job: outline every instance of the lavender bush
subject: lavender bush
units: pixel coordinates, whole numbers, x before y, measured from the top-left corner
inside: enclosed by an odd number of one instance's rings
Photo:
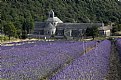
[[[121,39],[116,39],[116,45],[119,55],[121,61]]]
[[[63,69],[59,72],[49,79],[50,80],[102,80],[106,74],[108,70],[109,59],[110,51],[111,44],[110,41],[106,40],[102,42],[96,47],[96,48],[88,52],[82,56],[77,59],[76,59],[68,66]]]
[[[83,42],[68,42],[64,41],[66,42],[36,42],[32,44],[27,44],[21,43],[25,45],[18,46],[15,44],[16,45],[11,47],[13,48],[2,50],[0,51],[1,59],[1,70],[2,74],[1,75],[3,79],[10,80],[33,80],[42,79],[46,77],[51,74],[55,70],[66,63],[69,62],[74,59],[80,56],[84,52],[86,48],[91,48],[95,46],[95,41],[87,42],[83,44],[81,43]]]

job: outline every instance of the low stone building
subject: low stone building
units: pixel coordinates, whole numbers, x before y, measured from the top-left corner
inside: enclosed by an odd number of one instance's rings
[[[112,26],[110,25],[106,26],[103,26],[98,28],[100,36],[101,35],[107,36],[111,36],[111,34]]]
[[[49,15],[48,19],[44,22],[35,22],[34,27],[34,31],[32,37],[40,38],[41,37],[52,37],[50,36],[59,37],[80,37],[80,35],[81,35],[85,32],[87,28],[94,26],[97,26],[101,31],[102,26],[104,29],[104,23],[65,23],[62,21],[57,17],[56,18],[52,9],[49,13]],[[109,35],[107,30],[109,29],[106,29],[106,35]]]

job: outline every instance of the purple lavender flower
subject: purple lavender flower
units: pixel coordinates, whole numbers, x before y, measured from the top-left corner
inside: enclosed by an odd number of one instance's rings
[[[96,48],[88,52],[82,56],[77,59],[74,60],[70,65],[66,67],[54,76],[51,78],[49,79],[52,80],[102,80],[106,74],[108,70],[109,58],[110,53],[111,45],[110,41],[106,40],[102,42],[97,46],[96,47]]]
[[[3,47],[1,51],[0,50],[1,59],[2,73],[1,75],[3,79],[16,80],[23,80],[30,79],[35,80],[40,79],[50,74],[62,65],[63,65],[68,62],[72,61],[72,60],[77,58],[81,56],[85,49],[94,47],[95,45],[95,41],[88,42],[84,43],[84,47],[83,49],[82,42],[75,42],[77,41],[72,42],[62,41],[63,42],[56,41],[58,42],[54,41],[56,42],[35,42],[31,44],[25,43],[17,43],[13,46],[12,46],[8,49],[5,48],[8,46],[4,46],[4,50]],[[17,45],[17,44],[21,44],[22,45]]]

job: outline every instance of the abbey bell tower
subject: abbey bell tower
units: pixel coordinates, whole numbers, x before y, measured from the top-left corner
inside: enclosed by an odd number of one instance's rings
[[[52,9],[49,13],[49,18],[54,18],[54,11]]]

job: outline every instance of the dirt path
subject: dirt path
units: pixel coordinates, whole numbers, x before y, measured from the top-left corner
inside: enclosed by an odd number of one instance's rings
[[[118,51],[117,53],[116,48],[113,42],[112,45],[112,47],[111,51],[112,49],[110,56],[109,70],[107,75],[106,76],[104,80],[121,80],[121,62],[119,60]]]

